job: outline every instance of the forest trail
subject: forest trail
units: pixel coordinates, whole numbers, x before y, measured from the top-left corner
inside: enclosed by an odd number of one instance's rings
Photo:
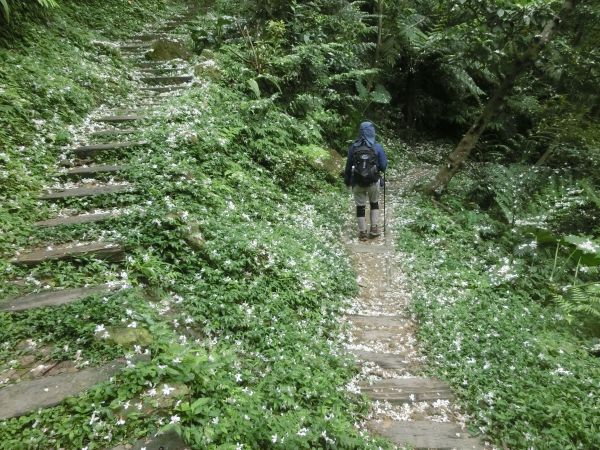
[[[348,309],[344,319],[349,325],[346,340],[347,350],[360,361],[361,373],[346,387],[349,391],[366,395],[373,402],[367,422],[362,425],[371,432],[388,438],[401,448],[406,447],[418,449],[481,449],[485,448],[478,439],[471,438],[464,427],[464,419],[457,406],[452,404],[453,396],[450,386],[440,380],[415,375],[427,360],[419,351],[415,333],[416,324],[411,320],[408,310],[409,294],[406,287],[409,282],[401,270],[401,261],[404,255],[396,253],[394,243],[394,200],[421,175],[418,171],[413,171],[398,181],[387,182],[387,225],[383,236],[364,243],[357,242],[354,220],[349,226],[343,238],[356,270],[359,287],[359,294]]]
[[[127,195],[137,191],[135,184],[128,181],[128,159],[137,151],[144,151],[145,143],[136,138],[168,99],[190,86],[194,82],[193,67],[184,60],[165,56],[149,62],[144,56],[160,41],[177,43],[180,37],[174,29],[190,21],[194,12],[190,9],[152,27],[126,41],[112,43],[134,67],[130,74],[136,86],[121,105],[103,105],[89,115],[80,128],[71,148],[63,155],[54,172],[53,183],[39,197],[40,202],[56,202],[57,215],[33,225],[46,229],[81,224],[104,223],[110,235],[110,219],[132,212],[136,207]],[[23,342],[21,350],[27,355],[20,358],[18,369],[0,368],[0,420],[13,418],[58,405],[66,399],[80,394],[110,379],[123,369],[150,358],[146,354],[120,358],[102,366],[85,368],[76,361],[52,361],[52,346],[35,349],[35,343]],[[88,243],[84,239],[59,243],[48,241],[44,245],[19,252],[12,260],[14,264],[33,268],[50,260],[73,260],[83,257],[121,262],[127,257],[128,249],[122,243],[100,239]],[[0,311],[16,312],[45,307],[56,307],[83,300],[95,295],[110,296],[121,289],[130,289],[127,285],[108,284],[96,286],[88,285],[29,294],[2,302]],[[113,449],[183,450],[188,448],[177,433],[170,432],[128,444],[121,445]],[[87,199],[98,196],[111,197],[120,207],[102,211],[69,208],[69,199]]]

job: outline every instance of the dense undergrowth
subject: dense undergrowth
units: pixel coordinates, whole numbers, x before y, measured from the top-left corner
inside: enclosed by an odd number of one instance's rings
[[[506,448],[563,449],[591,449],[600,446],[598,409],[599,405],[600,363],[598,356],[598,322],[589,299],[583,295],[581,301],[588,304],[592,311],[574,308],[576,300],[560,301],[575,286],[593,285],[598,276],[595,261],[597,246],[590,239],[588,247],[561,241],[561,248],[549,236],[562,228],[574,230],[571,220],[593,207],[593,199],[578,190],[546,210],[543,218],[539,216],[539,201],[550,203],[552,184],[534,182],[536,195],[526,196],[518,211],[519,219],[510,223],[495,202],[485,210],[472,201],[481,186],[477,175],[483,171],[497,174],[499,167],[472,168],[460,181],[461,188],[454,188],[444,200],[445,206],[438,207],[416,194],[406,195],[399,201],[397,230],[399,247],[406,255],[404,268],[414,281],[412,309],[420,323],[419,335],[429,358],[431,372],[449,381],[475,420],[472,426]],[[440,152],[436,144],[426,144],[412,147],[415,156],[403,169],[429,172],[418,162]],[[502,185],[500,176],[490,187],[505,187],[504,194],[518,190],[518,186]],[[549,171],[540,169],[545,179]],[[588,266],[580,261],[587,258]]]
[[[4,279],[23,282],[2,284],[3,297],[23,289],[78,286],[106,282],[126,287],[112,296],[97,296],[73,305],[16,314],[1,313],[3,365],[18,369],[22,355],[48,350],[54,361],[73,360],[81,367],[93,366],[125,355],[131,368],[88,393],[59,406],[1,423],[0,448],[105,448],[117,442],[143,436],[163,427],[176,428],[194,448],[385,448],[353,427],[366,405],[342,388],[355,372],[354,363],[344,355],[339,336],[339,314],[345,300],[356,292],[355,280],[338,240],[347,205],[339,204],[339,157],[325,146],[319,117],[293,117],[277,103],[277,96],[263,97],[250,89],[246,78],[255,78],[244,62],[216,48],[197,60],[200,67],[198,83],[155,113],[138,136],[150,144],[126,154],[131,168],[127,179],[138,186],[137,193],[119,197],[71,200],[63,205],[74,211],[122,207],[127,213],[106,223],[49,230],[15,230],[6,225],[5,251],[26,244],[102,239],[123,242],[129,254],[122,264],[84,259],[68,262],[48,262],[31,269],[15,267],[4,260]],[[19,186],[13,178],[6,183],[29,197],[44,179],[33,171],[35,183]],[[52,216],[59,207],[17,215],[21,221]],[[47,165],[54,164],[54,149],[39,156]],[[13,201],[24,207],[23,196],[15,195]],[[123,68],[118,58],[110,70]],[[92,100],[96,88],[85,93]]]

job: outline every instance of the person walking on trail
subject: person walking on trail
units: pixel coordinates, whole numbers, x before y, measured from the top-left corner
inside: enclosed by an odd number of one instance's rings
[[[347,187],[351,187],[356,205],[356,213],[360,241],[380,236],[379,215],[380,172],[385,172],[387,165],[387,158],[383,148],[376,140],[375,126],[370,122],[363,122],[360,126],[358,137],[349,149],[344,175],[344,180]],[[366,209],[367,200],[370,205],[370,229],[367,234]]]

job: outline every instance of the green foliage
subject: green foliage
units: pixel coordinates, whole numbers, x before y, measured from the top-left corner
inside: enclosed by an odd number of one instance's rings
[[[8,22],[11,17],[11,10],[16,7],[21,7],[28,2],[21,0],[0,0],[0,5],[2,8],[1,10],[3,19]],[[58,2],[55,0],[36,0],[37,5],[43,8],[52,8],[58,6]]]
[[[579,277],[591,277],[590,292],[583,281],[575,288],[559,290],[549,284],[554,253],[530,237],[516,253],[512,245],[514,237],[507,242],[499,239],[504,233],[513,234],[501,221],[467,204],[456,191],[446,200],[455,213],[432,207],[430,202],[409,195],[399,198],[394,210],[402,220],[396,231],[401,251],[414,256],[405,260],[403,266],[412,283],[412,308],[420,323],[419,336],[428,356],[432,373],[449,381],[474,420],[473,431],[480,431],[491,438],[498,447],[554,449],[594,448],[599,445],[596,419],[589,420],[597,406],[595,395],[600,368],[599,359],[588,351],[594,341],[583,326],[585,313],[595,319],[598,308],[596,272],[579,273]],[[563,281],[573,277],[573,265],[568,264],[564,274],[555,273]],[[543,305],[538,299],[545,295],[548,301]],[[568,256],[560,253],[560,260],[563,264]],[[558,291],[561,297],[559,303],[553,297]]]

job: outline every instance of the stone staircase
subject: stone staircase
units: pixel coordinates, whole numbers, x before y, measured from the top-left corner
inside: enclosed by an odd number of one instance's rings
[[[86,209],[85,202],[73,209],[61,208],[78,199],[90,199],[98,197],[119,198],[137,193],[136,185],[128,180],[128,159],[133,153],[144,149],[147,144],[135,137],[152,118],[162,103],[173,95],[189,87],[194,79],[192,68],[182,60],[153,62],[144,60],[144,54],[151,49],[156,39],[176,40],[179,36],[172,31],[191,20],[193,14],[190,10],[119,45],[123,57],[130,60],[135,69],[131,75],[137,86],[136,91],[128,100],[127,106],[118,108],[102,107],[84,122],[85,142],[73,146],[57,164],[53,185],[48,186],[39,196],[40,201],[57,203],[59,215],[34,223],[36,227],[47,229],[66,226],[106,222],[110,231],[110,220],[119,218],[124,212],[117,208],[105,211]],[[43,359],[27,361],[20,370],[0,373],[0,420],[14,418],[57,405],[69,397],[76,396],[98,384],[107,381],[131,362],[121,358],[99,367],[80,369],[72,361],[52,362],[48,351]],[[119,241],[75,241],[66,242],[47,242],[42,246],[23,249],[10,261],[15,265],[33,268],[48,261],[75,260],[82,264],[99,260],[107,260],[117,265],[126,257],[128,249]],[[84,286],[31,293],[1,301],[0,310],[14,314],[36,308],[57,307],[99,295],[110,296],[124,287],[116,283],[96,286]],[[116,448],[183,450],[187,447],[177,434],[168,433]]]
[[[363,425],[369,431],[389,439],[400,448],[478,450],[486,448],[480,440],[472,437],[457,422],[461,415],[457,407],[452,404],[453,396],[450,386],[441,380],[416,375],[426,360],[418,350],[415,334],[415,325],[408,315],[407,309],[409,298],[405,285],[410,281],[404,279],[400,267],[400,255],[395,252],[393,232],[393,206],[388,201],[387,210],[388,225],[384,236],[364,243],[356,241],[353,223],[344,237],[346,247],[353,261],[358,277],[359,295],[348,309],[343,319],[347,326],[346,344],[348,352],[354,356],[360,365],[361,373],[346,387],[351,392],[367,396],[372,401],[370,417]],[[399,186],[388,182],[388,197],[399,195]]]

